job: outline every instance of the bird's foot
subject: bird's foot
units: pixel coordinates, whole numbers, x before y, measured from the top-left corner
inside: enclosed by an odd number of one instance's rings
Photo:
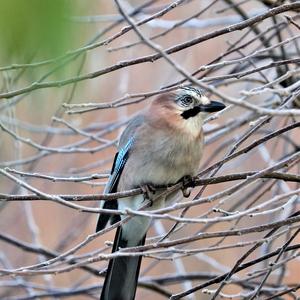
[[[152,206],[153,200],[153,195],[155,194],[156,190],[154,186],[150,184],[143,184],[145,185],[141,185],[140,188],[141,188],[144,195],[145,200],[150,200],[151,204],[149,205]]]
[[[194,189],[195,185],[195,181],[193,177],[189,175],[187,175],[181,178],[183,179],[179,180],[182,182],[182,193],[185,198],[188,198],[190,195],[193,187]]]

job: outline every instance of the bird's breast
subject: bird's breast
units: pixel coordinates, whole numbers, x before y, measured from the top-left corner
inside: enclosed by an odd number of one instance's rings
[[[184,176],[188,175],[192,176],[196,174],[198,169],[202,154],[203,142],[202,135],[197,138],[186,137],[183,135],[175,135],[153,134],[145,143],[137,143],[138,146],[132,149],[132,153],[127,162],[120,180],[120,189],[124,189],[133,188],[144,184],[161,185],[171,184],[175,183]]]

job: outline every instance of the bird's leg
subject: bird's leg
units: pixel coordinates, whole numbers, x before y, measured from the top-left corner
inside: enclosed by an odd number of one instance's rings
[[[145,185],[141,185],[140,188],[141,188],[144,195],[145,200],[149,200],[151,202],[150,206],[152,206],[153,202],[153,195],[155,194],[156,190],[154,186],[150,184],[143,184]]]
[[[195,187],[195,181],[193,177],[189,175],[185,175],[187,176],[183,176],[180,181],[182,182],[182,193],[185,198],[188,198],[190,196],[192,188]]]

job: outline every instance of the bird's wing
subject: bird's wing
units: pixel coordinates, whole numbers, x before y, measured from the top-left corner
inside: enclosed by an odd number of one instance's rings
[[[135,139],[135,135],[137,130],[142,124],[144,120],[144,115],[138,115],[129,122],[126,128],[122,134],[120,138],[119,147],[119,151],[116,155],[114,161],[110,177],[105,189],[105,193],[109,193],[116,192],[119,180],[125,165],[128,159],[130,150],[132,147]]]
[[[136,129],[141,125],[143,121],[143,115],[139,115],[133,119],[128,125],[120,138],[119,150],[115,156],[114,161],[109,179],[104,191],[105,194],[112,193],[117,191],[118,184],[123,170],[128,159],[130,150],[134,142],[134,137]],[[110,219],[112,224],[120,220],[120,216],[118,215],[100,214],[96,228],[96,232],[97,232],[105,228],[106,225]],[[104,202],[102,208],[107,209],[117,209],[118,205],[117,200],[110,200]]]
[[[116,192],[119,180],[127,160],[128,159],[130,147],[132,146],[134,139],[133,137],[128,140],[127,144],[116,153],[110,176],[104,192],[105,194],[110,193]],[[96,233],[101,230],[104,229],[110,218],[112,218],[111,222],[112,224],[120,220],[120,215],[113,215],[105,214],[101,213],[99,217],[96,229]],[[117,209],[118,207],[117,199],[113,200],[105,201],[103,205],[103,209]]]
[[[120,148],[119,152],[116,153],[114,160],[113,166],[112,168],[110,177],[105,189],[105,193],[111,193],[116,191],[117,189],[118,183],[123,170],[128,158],[130,149],[134,141],[134,137],[132,136],[125,145],[124,147]]]

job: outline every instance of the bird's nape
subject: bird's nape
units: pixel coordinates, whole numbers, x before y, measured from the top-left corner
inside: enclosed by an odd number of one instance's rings
[[[193,87],[185,87],[174,92],[162,94],[152,101],[148,108],[130,121],[121,135],[115,162],[104,192],[108,193],[124,191],[148,184],[153,186],[174,184],[185,176],[196,176],[203,151],[203,133],[202,126],[207,113],[217,112],[224,109],[225,105],[216,101],[210,101],[201,90]],[[101,295],[101,300],[134,300],[142,256],[127,257],[118,255],[110,260]],[[112,252],[118,251],[122,248],[133,247],[144,245],[146,235],[152,220],[144,216],[132,216],[118,227]],[[145,201],[143,194],[126,197],[103,204],[103,208],[118,209],[122,211],[131,210],[138,210]],[[170,205],[179,198],[180,190],[166,196],[163,192],[161,198],[156,194],[154,203],[149,209],[159,209]],[[108,221],[114,221],[114,219],[103,213],[98,223],[98,229],[102,230]],[[121,221],[128,216],[120,215]]]

